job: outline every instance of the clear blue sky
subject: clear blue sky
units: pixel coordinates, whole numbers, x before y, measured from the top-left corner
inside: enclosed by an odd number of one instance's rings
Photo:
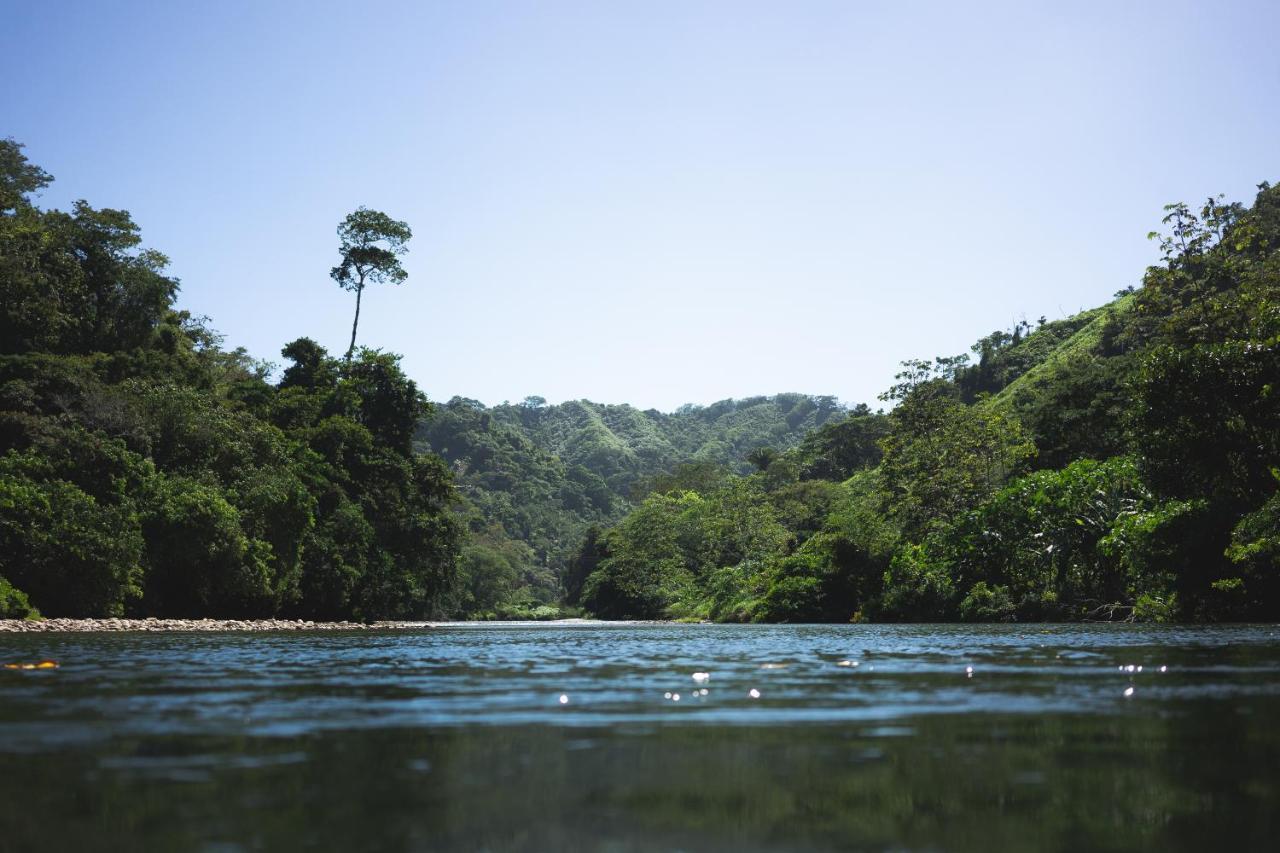
[[[360,341],[404,354],[404,366],[434,400],[461,394],[491,403],[533,394],[660,407],[789,390],[874,402],[902,359],[960,352],[992,329],[1096,306],[1139,278],[1156,253],[1144,234],[1158,225],[1163,203],[1220,193],[1249,202],[1258,181],[1280,179],[1280,2],[935,3],[703,2],[85,2],[0,0],[0,136],[13,135],[57,180],[40,203],[61,208],[75,198],[132,211],[148,244],[170,255],[185,309],[209,315],[228,342],[275,361],[283,343],[307,334],[340,354],[348,337],[354,298],[330,282],[339,219],[362,203],[408,221],[414,229],[406,286],[367,292]]]

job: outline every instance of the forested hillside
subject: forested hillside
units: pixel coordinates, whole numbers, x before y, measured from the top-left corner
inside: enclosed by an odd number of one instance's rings
[[[961,355],[909,361],[882,399],[892,407],[887,415],[859,411],[826,424],[785,454],[756,454],[757,472],[704,484],[675,482],[655,491],[614,527],[587,537],[572,565],[569,588],[589,611],[608,617],[672,617],[770,621],[1143,619],[1148,620],[1273,619],[1280,613],[1280,190],[1264,183],[1251,209],[1212,198],[1197,209],[1171,204],[1158,234],[1165,260],[1109,305],[1063,320],[994,331]]]
[[[1149,619],[1183,620],[1272,619],[1280,614],[1280,190],[1263,183],[1252,207],[1211,199],[1197,209],[1171,204],[1158,238],[1165,258],[1111,303],[1071,318],[991,332],[962,355],[907,361],[878,411],[797,393],[730,401],[665,413],[577,400],[551,406],[538,397],[492,407],[459,397],[433,408],[391,354],[355,345],[365,283],[399,283],[410,229],[379,212],[360,208],[339,226],[341,260],[332,278],[356,296],[351,348],[339,359],[305,336],[285,346],[283,371],[223,344],[207,320],[180,310],[165,256],[146,247],[127,212],[77,202],[70,212],[40,209],[31,199],[52,180],[10,139],[0,142],[0,615],[298,616],[312,618],[547,617],[575,608],[604,617],[785,621]]]
[[[471,536],[463,551],[455,606],[460,614],[525,616],[557,613],[568,563],[588,530],[617,521],[644,495],[673,477],[715,483],[752,467],[745,457],[763,448],[783,450],[797,445],[806,433],[842,416],[845,411],[834,398],[782,393],[776,396],[722,401],[706,407],[686,406],[671,414],[579,400],[551,406],[538,396],[489,408],[476,401],[456,398],[436,408],[418,429],[418,447],[441,455],[452,467],[462,500],[460,512]]]
[[[0,140],[0,617],[125,615],[250,617],[278,614],[320,619],[425,617],[443,612],[453,582],[460,532],[449,506],[454,496],[450,473],[440,458],[412,452],[412,433],[429,406],[393,356],[364,348],[339,361],[305,337],[284,348],[289,365],[277,383],[268,381],[270,368],[240,350],[226,351],[207,321],[175,308],[178,282],[165,274],[166,257],[142,246],[137,227],[126,212],[77,203],[71,212],[39,209],[30,198],[52,180],[11,140]]]

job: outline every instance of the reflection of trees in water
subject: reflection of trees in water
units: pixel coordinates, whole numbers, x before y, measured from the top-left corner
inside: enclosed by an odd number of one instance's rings
[[[1280,740],[1266,721],[1271,705],[1224,722],[1220,702],[1169,715],[939,716],[894,721],[893,726],[663,727],[642,731],[542,727],[330,732],[298,738],[120,738],[83,752],[0,757],[6,842],[20,849],[49,844],[65,849],[101,847],[105,838],[128,839],[135,848],[193,849],[214,841],[238,842],[248,848],[557,849],[815,849],[903,845],[965,850],[1110,849],[1260,848],[1277,830],[1275,767],[1280,766]]]

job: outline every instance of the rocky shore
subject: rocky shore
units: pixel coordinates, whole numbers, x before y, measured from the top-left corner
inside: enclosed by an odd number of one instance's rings
[[[318,622],[301,620],[272,619],[252,620],[216,619],[136,619],[114,618],[88,619],[55,618],[37,621],[8,619],[0,621],[0,632],[229,632],[342,631],[361,631],[382,628],[424,627],[405,623]]]

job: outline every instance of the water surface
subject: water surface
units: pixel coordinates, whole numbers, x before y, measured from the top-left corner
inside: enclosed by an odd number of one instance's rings
[[[1121,626],[781,626],[587,625],[470,625],[381,632],[257,634],[33,634],[0,636],[0,662],[58,659],[57,671],[0,671],[0,849],[777,850],[878,849],[987,850],[1269,849],[1280,830],[1280,630],[1275,626],[1184,628]]]

